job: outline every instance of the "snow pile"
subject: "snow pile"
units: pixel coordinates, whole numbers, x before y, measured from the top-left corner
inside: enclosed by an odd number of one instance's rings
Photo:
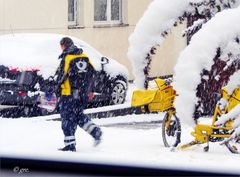
[[[213,62],[213,58],[215,57],[218,46],[224,47],[229,46],[229,41],[233,41],[236,37],[240,36],[240,26],[237,22],[240,17],[240,7],[238,8],[224,11],[218,14],[210,20],[207,24],[203,25],[203,28],[197,33],[193,37],[191,41],[189,46],[182,52],[178,60],[178,62],[175,68],[175,72],[174,81],[173,85],[179,95],[176,99],[175,106],[177,110],[178,116],[187,123],[193,124],[192,119],[195,104],[197,103],[196,92],[197,85],[200,83],[200,74],[203,69],[208,69],[212,66]],[[186,107],[182,107],[182,105],[189,105]]]
[[[129,38],[129,42],[128,57],[132,63],[133,69],[133,73],[135,77],[135,82],[139,88],[144,89],[144,83],[147,74],[145,70],[151,61],[145,58],[149,55],[151,50],[155,45],[160,45],[164,42],[166,34],[170,31],[173,26],[176,26],[177,22],[182,21],[185,17],[194,15],[203,17],[206,19],[196,21],[190,28],[185,31],[185,34],[194,33],[197,29],[201,28],[201,25],[207,21],[218,12],[223,10],[227,8],[236,7],[240,4],[240,0],[180,0],[182,1],[176,0],[167,1],[165,0],[154,0],[149,6],[145,12],[142,18],[138,22],[134,31]]]

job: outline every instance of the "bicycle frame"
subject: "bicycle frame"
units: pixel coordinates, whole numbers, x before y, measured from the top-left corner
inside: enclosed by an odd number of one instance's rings
[[[224,127],[219,127],[214,125],[220,116],[229,112],[237,105],[240,103],[240,88],[236,88],[231,95],[228,95],[226,88],[222,88],[222,98],[226,99],[228,103],[224,110],[221,110],[219,104],[216,105],[211,125],[199,124],[195,126],[194,130],[191,134],[195,139],[191,142],[187,144],[180,146],[179,149],[183,149],[193,146],[191,145],[207,143],[207,146],[203,149],[208,152],[209,146],[209,142],[215,142],[224,140],[225,138],[229,138],[233,132],[233,128],[232,125],[233,121],[231,120],[225,123]]]

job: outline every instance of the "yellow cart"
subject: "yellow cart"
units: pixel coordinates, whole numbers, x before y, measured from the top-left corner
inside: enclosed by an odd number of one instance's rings
[[[165,115],[162,122],[162,136],[164,144],[167,148],[171,146],[175,147],[180,143],[181,129],[180,122],[178,118],[175,113],[175,110],[173,104],[176,96],[176,92],[173,88],[166,80],[162,79],[156,79],[153,81],[155,86],[153,89],[141,90],[137,90],[133,92],[132,101],[132,107],[137,107],[141,106],[142,112],[165,112]]]

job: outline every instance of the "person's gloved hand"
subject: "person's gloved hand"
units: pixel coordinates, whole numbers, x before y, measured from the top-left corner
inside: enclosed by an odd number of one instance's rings
[[[44,90],[43,91],[48,94],[52,94],[57,92],[58,88],[57,84],[53,77],[51,75],[45,82]]]
[[[52,94],[57,92],[57,87],[54,85],[49,85],[48,87],[47,85],[46,93],[48,94]]]

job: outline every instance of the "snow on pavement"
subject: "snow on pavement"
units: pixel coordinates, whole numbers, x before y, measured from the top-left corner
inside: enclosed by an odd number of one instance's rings
[[[48,160],[60,160],[76,162],[103,163],[111,164],[136,166],[145,166],[165,168],[175,168],[179,169],[208,171],[234,173],[240,174],[239,164],[240,162],[239,155],[231,154],[226,147],[218,145],[220,143],[210,143],[210,147],[209,152],[203,152],[203,145],[195,146],[183,151],[176,150],[173,152],[168,148],[164,147],[162,136],[161,121],[165,113],[156,114],[128,115],[126,116],[102,119],[91,119],[103,129],[103,142],[96,148],[93,147],[93,139],[79,127],[76,132],[77,153],[57,151],[57,149],[64,146],[63,139],[64,137],[61,128],[61,122],[52,120],[59,118],[59,114],[47,116],[31,118],[9,119],[0,118],[0,156],[17,157],[21,157]],[[190,142],[193,138],[190,134],[193,128],[182,126],[182,136],[181,140],[183,144]],[[132,92],[137,88],[130,84],[126,104],[130,103]],[[211,120],[205,118],[202,123],[210,124]],[[139,122],[142,126],[137,126]]]
[[[210,148],[209,152],[203,152],[203,146],[199,145],[188,149],[189,150],[171,152],[169,148],[164,147],[161,135],[161,123],[157,126],[147,129],[128,127],[112,127],[106,125],[126,122],[159,121],[163,118],[163,114],[153,114],[149,115],[130,115],[121,117],[102,119],[93,119],[93,121],[101,126],[104,134],[102,143],[96,148],[93,147],[93,139],[85,132],[79,128],[76,133],[77,149],[77,153],[69,152],[63,152],[56,150],[63,146],[63,134],[61,128],[61,122],[50,120],[59,116],[55,115],[35,118],[7,119],[0,119],[0,137],[1,141],[0,152],[1,156],[16,156],[28,158],[56,160],[73,161],[117,164],[159,167],[185,169],[192,169],[204,171],[231,172],[240,174],[239,164],[240,160],[238,155],[231,154],[224,146],[220,146],[219,143],[210,143]],[[182,142],[189,142],[193,138],[189,136],[191,128],[184,126],[183,131]]]

